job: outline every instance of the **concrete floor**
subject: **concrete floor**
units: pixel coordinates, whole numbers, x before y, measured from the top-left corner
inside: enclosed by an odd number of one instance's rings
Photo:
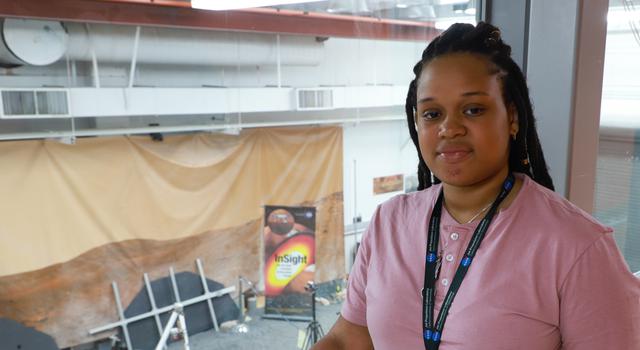
[[[304,331],[309,322],[293,322],[281,320],[275,320],[261,319],[262,309],[250,313],[251,320],[247,324],[249,328],[248,333],[241,334],[230,332],[204,332],[190,337],[190,350],[215,350],[222,349],[226,350],[255,349],[293,350],[297,349],[299,333]],[[317,318],[326,334],[337,318],[342,304],[332,304],[325,306],[317,303]],[[182,342],[171,343],[168,350],[180,350],[184,348]]]

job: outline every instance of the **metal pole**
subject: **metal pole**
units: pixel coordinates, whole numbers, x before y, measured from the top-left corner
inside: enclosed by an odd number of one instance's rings
[[[169,320],[155,349],[156,350],[162,350],[162,349],[166,344],[166,342],[169,336],[170,332],[178,317],[178,312],[174,310],[171,315]],[[133,349],[129,346],[128,344],[128,349]]]
[[[163,314],[171,311],[175,307],[171,306],[168,306],[157,309],[156,311],[151,311],[126,319],[89,330],[89,333],[93,335],[104,331],[123,326],[123,325],[133,323],[137,321],[151,317],[157,314]],[[179,303],[185,307],[213,298],[228,294],[234,292],[236,287],[235,286],[229,287],[193,298],[187,300]]]
[[[200,275],[201,281],[205,295],[209,293],[208,285],[207,285],[202,265],[201,261],[198,257],[196,260],[197,267]],[[219,331],[219,327],[216,316],[211,299],[207,299],[207,303],[209,311],[214,327],[215,331]]]
[[[315,285],[312,291],[312,302],[311,300],[312,306],[312,325],[315,327],[316,325],[316,299],[315,301],[316,292]],[[318,339],[317,340],[317,335],[316,328],[314,328],[312,329],[313,343],[313,344],[317,343]]]
[[[189,341],[185,318],[183,313],[180,313],[178,319],[178,328],[183,337],[184,345],[183,350],[190,350]]]
[[[378,69],[378,61],[377,57],[381,56],[379,55],[377,51],[378,47],[377,43],[379,42],[377,40],[373,42],[374,46],[374,51],[373,49],[374,54],[372,58],[373,60],[374,67],[373,72],[373,78],[374,80],[372,85],[377,86],[378,79],[377,75]]]
[[[130,71],[128,87],[132,89],[133,85],[137,60],[138,51],[140,35],[140,26],[136,26],[136,30],[134,42],[133,54]]]
[[[353,211],[354,209],[353,216],[353,223],[356,224],[355,229],[357,229],[357,214],[358,216],[357,209],[357,160],[353,158]]]
[[[71,135],[70,140],[69,140],[71,144],[75,144],[76,142],[76,137],[75,133],[76,129],[75,124],[75,119],[72,115],[70,119],[71,127]]]
[[[277,43],[276,51],[277,59],[277,87],[281,89],[281,54],[280,35],[278,34],[276,35]]]
[[[148,295],[152,309],[152,311],[156,311],[158,309],[157,308],[154,295],[149,281],[148,274],[146,273],[145,272],[143,276],[145,285]],[[155,314],[154,316],[158,332],[160,336],[162,335],[163,331],[159,315]]]
[[[239,290],[238,299],[238,305],[240,309],[239,319],[240,323],[244,321],[244,308],[242,282],[242,276],[238,276],[238,292]]]
[[[259,128],[285,126],[334,124],[344,123],[384,121],[393,120],[403,120],[407,118],[400,116],[385,116],[366,119],[344,118],[329,120],[315,119],[311,120],[291,121],[277,122],[216,125],[186,125],[161,127],[123,128],[115,129],[85,130],[81,129],[76,131],[75,136],[79,137],[90,136],[105,136],[135,134],[146,134],[154,132],[182,132],[205,131],[213,131],[222,130],[235,126],[245,128]],[[67,131],[60,131],[58,132],[41,132],[6,134],[0,134],[0,140],[12,140],[61,137],[73,135]]]
[[[172,284],[175,299],[178,303],[181,301],[177,284],[173,267],[170,267],[170,277]]]
[[[73,60],[71,62],[71,72],[72,82],[72,86],[77,87],[77,69],[76,62],[77,61]]]
[[[121,301],[117,284],[114,280],[112,283],[112,287],[114,294],[116,302],[117,310],[121,321],[126,321]],[[122,324],[123,331],[128,350],[129,349],[133,349],[130,338],[128,330],[128,326],[126,322]]]
[[[68,50],[65,55],[66,64],[67,74],[67,87],[71,87],[72,86],[71,71],[71,64],[68,52]]]
[[[95,52],[94,43],[91,34],[90,28],[88,23],[85,23],[85,28],[89,39],[91,55],[92,59],[93,72],[94,86],[96,88],[100,88],[100,82],[98,65],[97,58]]]

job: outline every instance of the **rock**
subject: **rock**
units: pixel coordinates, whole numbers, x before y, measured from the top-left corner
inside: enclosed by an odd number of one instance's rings
[[[220,331],[224,332],[228,332],[232,331],[235,326],[237,326],[238,322],[237,320],[232,320],[224,322],[223,323],[219,325]]]
[[[325,306],[330,305],[330,301],[328,299],[321,297],[316,297],[316,301],[320,303]]]

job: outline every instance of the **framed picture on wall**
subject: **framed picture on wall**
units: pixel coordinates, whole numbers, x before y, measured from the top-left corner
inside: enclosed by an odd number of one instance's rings
[[[404,176],[401,174],[393,175],[373,178],[373,194],[381,194],[385,193],[392,192],[402,191],[403,189]]]

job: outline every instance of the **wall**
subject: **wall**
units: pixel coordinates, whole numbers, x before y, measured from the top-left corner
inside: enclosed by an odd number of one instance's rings
[[[397,174],[415,175],[417,171],[417,154],[408,132],[405,120],[378,122],[345,125],[343,129],[343,147],[344,151],[343,160],[344,181],[343,185],[344,193],[344,222],[346,226],[352,224],[355,217],[360,216],[363,222],[355,228],[364,228],[379,204],[403,192],[394,192],[377,195],[373,194],[373,178]],[[356,243],[360,240],[361,234],[351,235],[345,229],[345,260],[347,271],[351,268],[353,251]]]

